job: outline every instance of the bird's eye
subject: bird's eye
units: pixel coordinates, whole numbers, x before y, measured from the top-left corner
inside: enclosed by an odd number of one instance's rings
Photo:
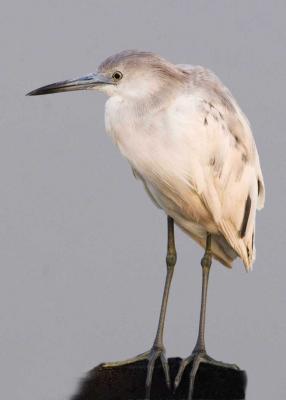
[[[114,81],[118,81],[122,79],[123,75],[120,71],[117,71],[113,73],[112,77]]]

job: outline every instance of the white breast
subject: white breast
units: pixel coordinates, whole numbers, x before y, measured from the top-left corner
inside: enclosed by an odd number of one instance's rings
[[[117,140],[118,134],[121,130],[120,125],[121,125],[120,120],[121,111],[123,100],[120,96],[113,96],[108,99],[105,105],[105,125],[106,131],[111,137],[114,142],[117,143]]]
[[[127,101],[118,96],[113,96],[107,101],[105,111],[105,121],[106,129],[121,152],[128,160],[133,167],[147,180],[154,180],[175,174],[182,179],[185,175],[186,165],[191,162],[190,145],[191,137],[190,132],[195,130],[190,129],[191,117],[195,111],[197,98],[187,101],[183,98],[179,98],[175,99],[165,107],[154,111],[149,111],[144,114],[136,113],[133,105],[128,105]],[[197,141],[193,141],[193,147],[197,145]]]

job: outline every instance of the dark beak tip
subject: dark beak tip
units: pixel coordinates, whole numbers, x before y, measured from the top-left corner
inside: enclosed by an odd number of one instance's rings
[[[25,94],[25,96],[35,96],[40,94],[38,89],[31,91]]]
[[[52,93],[54,93],[54,91],[48,90],[43,90],[46,88],[38,88],[40,89],[36,89],[25,94],[27,95],[24,96],[37,96],[44,95]]]
[[[43,86],[27,93],[26,96],[33,96],[44,95],[62,92],[76,91],[81,90],[86,90],[90,88],[99,84],[107,84],[111,83],[107,79],[103,77],[99,77],[95,74],[90,74],[79,78],[68,80],[66,80]]]

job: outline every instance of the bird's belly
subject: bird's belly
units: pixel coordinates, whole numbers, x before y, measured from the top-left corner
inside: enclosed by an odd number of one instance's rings
[[[157,203],[159,207],[163,209],[167,215],[171,216],[179,226],[189,233],[200,237],[204,237],[206,231],[214,234],[218,233],[217,226],[214,222],[211,215],[204,205],[197,193],[188,187],[182,188],[171,187],[165,188],[163,184],[157,187],[152,184],[145,181],[146,188],[148,193],[152,198]]]

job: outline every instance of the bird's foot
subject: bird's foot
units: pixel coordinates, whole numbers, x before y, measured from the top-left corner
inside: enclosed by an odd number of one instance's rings
[[[154,345],[149,351],[145,352],[134,357],[126,360],[108,363],[105,363],[103,366],[107,368],[110,367],[118,367],[135,363],[139,361],[148,360],[147,370],[147,374],[145,386],[146,388],[146,395],[145,399],[148,400],[150,399],[151,387],[155,363],[159,357],[164,371],[166,383],[168,388],[171,389],[171,384],[169,368],[168,361],[165,355],[165,348],[162,346],[158,346]]]
[[[226,363],[219,361],[215,360],[208,355],[205,350],[197,350],[195,349],[191,355],[182,361],[178,372],[175,379],[174,385],[174,389],[177,389],[181,381],[184,371],[188,364],[192,363],[190,374],[190,380],[189,387],[188,400],[192,400],[193,398],[194,384],[196,375],[199,368],[200,363],[206,363],[217,366],[227,368],[239,370],[240,369],[237,365],[233,364]]]

